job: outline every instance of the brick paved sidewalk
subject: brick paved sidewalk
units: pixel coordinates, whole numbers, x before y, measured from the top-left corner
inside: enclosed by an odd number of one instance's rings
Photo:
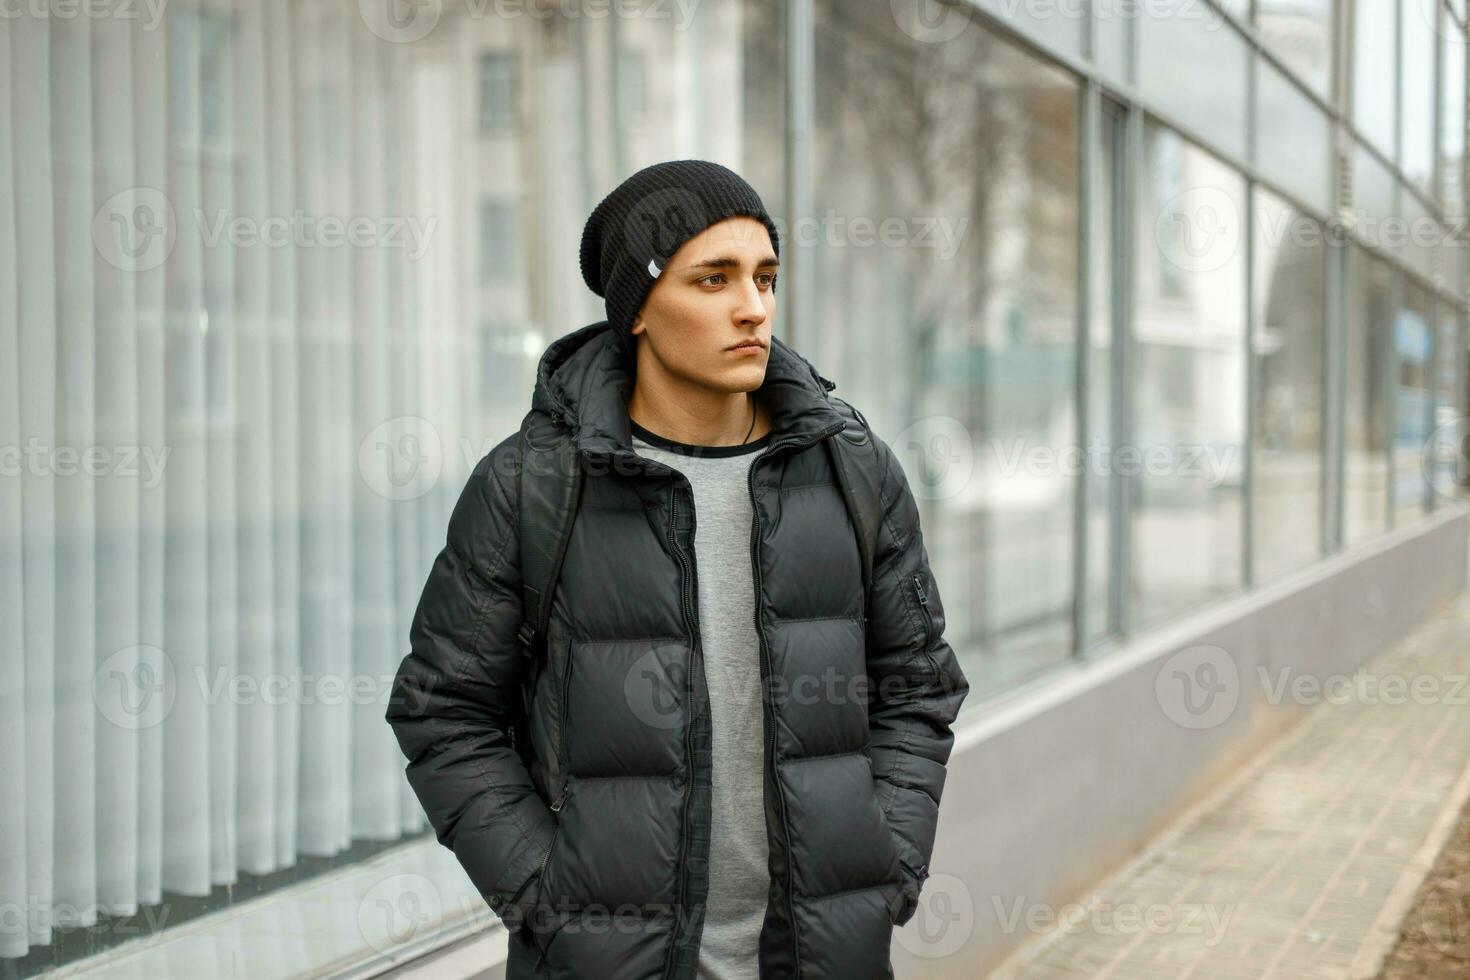
[[[1102,910],[1140,912],[1131,928],[1121,914],[1092,916],[1033,940],[992,975],[1010,980],[1073,978],[1132,980],[1263,980],[1267,978],[1370,978],[1377,975],[1412,906],[1417,889],[1457,825],[1470,786],[1470,595],[1447,601],[1425,625],[1365,669],[1372,678],[1405,678],[1396,703],[1392,687],[1367,687],[1368,697],[1338,698],[1314,708],[1301,723],[1089,897]]]

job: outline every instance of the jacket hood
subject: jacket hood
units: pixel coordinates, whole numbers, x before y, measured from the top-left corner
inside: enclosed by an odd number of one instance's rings
[[[633,391],[636,371],[630,348],[605,320],[581,328],[554,341],[540,357],[531,408],[548,414],[570,428],[582,453],[631,451],[631,429],[627,405]],[[773,431],[779,435],[801,435],[844,423],[844,416],[828,401],[828,393],[837,385],[819,374],[811,363],[784,342],[772,336],[764,382],[758,390],[772,417]]]

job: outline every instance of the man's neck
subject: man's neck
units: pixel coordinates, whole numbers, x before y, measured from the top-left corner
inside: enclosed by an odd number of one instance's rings
[[[678,381],[661,372],[640,370],[628,405],[629,417],[643,428],[674,441],[701,446],[730,446],[760,439],[771,429],[770,417],[756,392],[723,392]],[[752,428],[752,410],[756,414]]]

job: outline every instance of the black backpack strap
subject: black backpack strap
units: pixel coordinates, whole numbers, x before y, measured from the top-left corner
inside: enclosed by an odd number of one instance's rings
[[[517,632],[522,654],[528,658],[528,681],[522,688],[519,716],[511,723],[511,741],[529,765],[531,746],[523,728],[529,717],[530,703],[540,665],[545,663],[546,635],[552,601],[576,513],[584,475],[572,437],[552,419],[532,409],[524,419],[519,433],[518,498],[520,565],[523,588],[523,623]]]
[[[826,442],[833,461],[835,474],[857,537],[861,554],[864,595],[871,595],[872,573],[882,512],[881,488],[882,484],[882,470],[880,457],[870,426],[858,410],[843,399],[829,395],[829,401],[848,421],[848,426]]]
[[[523,586],[523,622],[518,635],[526,655],[536,660],[544,647],[553,596],[575,516],[583,478],[574,442],[569,433],[544,414],[535,411],[529,412],[520,429],[519,506],[520,557]]]

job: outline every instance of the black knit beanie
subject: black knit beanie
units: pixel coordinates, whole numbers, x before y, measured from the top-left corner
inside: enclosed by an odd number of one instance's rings
[[[780,254],[777,229],[755,190],[739,175],[718,163],[702,160],[674,160],[651,165],[631,175],[597,205],[585,225],[580,247],[580,267],[585,282],[593,292],[604,299],[608,322],[626,337],[647,295],[668,260],[686,241],[723,219],[738,215],[756,218],[766,226],[777,258]]]

